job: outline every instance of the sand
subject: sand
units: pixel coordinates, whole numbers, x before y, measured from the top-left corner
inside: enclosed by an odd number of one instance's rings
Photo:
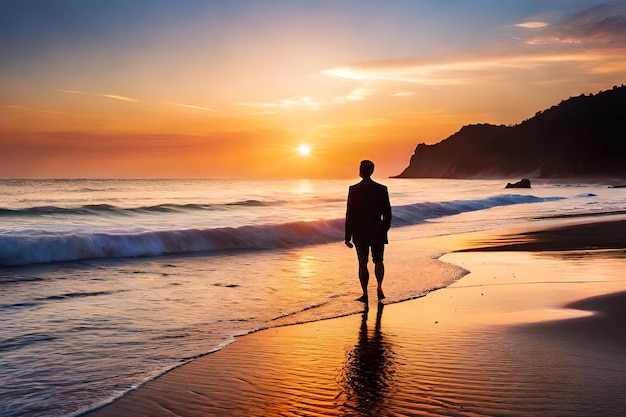
[[[438,246],[465,251],[450,252],[440,260],[461,266],[471,272],[452,285],[412,301],[382,306],[374,300],[358,315],[266,330],[242,337],[224,349],[180,367],[135,390],[110,405],[87,414],[91,417],[118,416],[616,416],[626,415],[626,279],[622,272],[626,264],[626,224],[623,217],[607,217],[578,219],[556,229],[501,231],[401,243],[419,248]]]

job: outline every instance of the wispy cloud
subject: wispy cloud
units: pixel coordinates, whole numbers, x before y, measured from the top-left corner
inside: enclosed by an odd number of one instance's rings
[[[321,109],[324,104],[322,101],[314,100],[308,97],[302,97],[298,99],[283,99],[273,102],[257,102],[259,103],[247,102],[235,103],[236,106],[240,106],[264,109],[303,109],[316,111]]]
[[[402,97],[411,96],[415,95],[415,92],[407,91],[405,92],[397,92],[393,94],[396,97]]]
[[[562,76],[558,69],[567,68],[570,74],[579,74],[579,76],[599,74],[619,74],[626,66],[624,58],[626,49],[626,33],[624,45],[599,46],[594,48],[574,48],[561,46],[557,48],[544,49],[536,52],[527,48],[521,53],[510,52],[490,55],[478,54],[471,56],[453,56],[436,59],[416,59],[364,61],[329,69],[322,72],[327,76],[339,79],[365,83],[407,83],[428,86],[446,86],[467,85],[492,81],[504,77],[515,76],[531,77],[536,74],[546,80],[551,76],[558,78]],[[409,95],[401,92],[393,94],[397,96]]]
[[[380,89],[376,85],[375,83],[367,80],[360,85],[352,90],[347,94],[343,96],[338,96],[334,98],[333,103],[336,104],[342,104],[346,103],[362,101],[369,97],[380,93]]]
[[[31,112],[49,114],[63,114],[66,113],[62,111],[49,109],[41,108],[30,107],[17,105],[6,105],[2,107],[14,110]]]
[[[119,95],[115,94],[103,94],[91,93],[82,91],[63,89],[53,89],[53,91],[66,94],[89,95],[87,96],[99,97],[121,101],[138,103],[155,104],[162,104],[172,106],[180,107],[189,109],[210,112],[215,112],[215,110],[207,107],[181,103],[177,103],[161,101],[155,101],[143,100],[126,96]]]
[[[341,104],[358,101],[363,101],[364,97],[360,95],[356,95],[351,94],[344,96],[337,96],[331,101],[335,104]]]
[[[192,105],[177,103],[165,102],[161,102],[164,104],[185,108],[196,110],[199,110],[209,112],[215,112],[215,110],[210,108],[200,106]]]
[[[471,55],[430,59],[376,60],[358,62],[324,70],[323,74],[333,78],[377,85],[401,82],[429,86],[451,86],[475,84],[513,76],[531,78],[535,73],[543,82],[560,79],[566,76],[581,77],[602,74],[619,74],[626,66],[623,58],[626,47],[626,2],[599,5],[560,21],[546,14],[528,19],[514,25],[518,28],[528,30],[532,37],[523,39],[526,44],[534,45],[543,44],[547,47],[532,49],[521,45],[518,51],[487,55],[479,53]],[[357,93],[337,98],[335,102],[346,102],[363,96]],[[400,97],[404,93],[395,93]],[[566,69],[567,75],[561,73]]]
[[[528,22],[519,23],[514,25],[514,26],[522,28],[531,29],[537,29],[544,28],[549,26],[549,23],[541,21],[526,21]]]
[[[140,102],[140,100],[128,97],[118,95],[108,94],[100,94],[97,96],[99,96],[116,100],[134,102]]]
[[[470,62],[428,62],[424,60],[382,60],[380,61],[366,61],[334,68],[324,71],[325,75],[341,79],[361,81],[385,81],[402,82],[429,85],[446,85],[463,83],[467,79],[458,77],[463,72],[462,67],[468,68],[477,64]]]
[[[134,102],[142,102],[142,100],[137,99],[129,97],[113,94],[102,94],[92,93],[81,91],[76,90],[60,89],[52,89],[53,91],[66,94],[86,95],[90,96],[99,97],[123,101]]]
[[[88,94],[88,93],[80,91],[73,90],[59,89],[53,89],[53,91],[70,94]]]
[[[553,43],[590,45],[599,44],[614,44],[626,46],[626,2],[619,2],[600,5],[587,10],[549,26],[545,31],[527,42],[531,44],[549,44]]]

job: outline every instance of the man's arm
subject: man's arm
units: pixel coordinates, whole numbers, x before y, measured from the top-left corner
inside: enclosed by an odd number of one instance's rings
[[[352,200],[351,196],[352,192],[352,187],[350,187],[348,195],[346,208],[345,225],[345,237],[344,241],[345,245],[352,249],[353,245],[351,242],[352,236],[352,224],[353,220],[352,213]]]
[[[384,189],[384,197],[385,201],[384,203],[383,220],[385,227],[387,231],[389,230],[391,225],[392,215],[390,200],[388,190],[386,186]]]

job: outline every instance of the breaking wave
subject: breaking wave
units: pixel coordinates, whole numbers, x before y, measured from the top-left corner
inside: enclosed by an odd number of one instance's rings
[[[127,214],[160,213],[187,211],[213,210],[239,206],[248,207],[262,207],[279,205],[283,203],[279,201],[263,201],[251,199],[220,204],[163,204],[151,206],[132,207],[128,208],[120,207],[108,204],[93,204],[74,207],[42,206],[30,207],[19,209],[0,208],[0,217],[19,216],[63,215],[105,215],[118,214],[122,215]]]
[[[279,224],[269,224],[203,229],[152,231],[123,234],[115,233],[85,233],[22,235],[8,235],[0,236],[0,266],[13,266],[101,258],[115,258],[140,257],[199,252],[207,252],[234,249],[247,249],[254,250],[283,248],[339,241],[343,239],[344,219],[340,218],[330,220],[302,221]],[[393,227],[415,225],[431,219],[500,206],[561,200],[563,197],[542,198],[533,196],[515,195],[504,195],[476,200],[461,200],[433,203],[419,203],[393,207]],[[263,203],[251,200],[240,203],[254,205]],[[110,206],[95,206],[99,210],[109,210]],[[83,209],[92,210],[94,206],[83,206]]]

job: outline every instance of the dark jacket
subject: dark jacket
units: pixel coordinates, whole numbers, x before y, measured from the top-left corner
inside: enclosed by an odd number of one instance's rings
[[[374,182],[371,178],[367,178],[349,188],[345,224],[345,241],[351,240],[355,243],[372,245],[388,243],[387,233],[390,227],[392,215],[388,191],[387,187],[381,184]]]

